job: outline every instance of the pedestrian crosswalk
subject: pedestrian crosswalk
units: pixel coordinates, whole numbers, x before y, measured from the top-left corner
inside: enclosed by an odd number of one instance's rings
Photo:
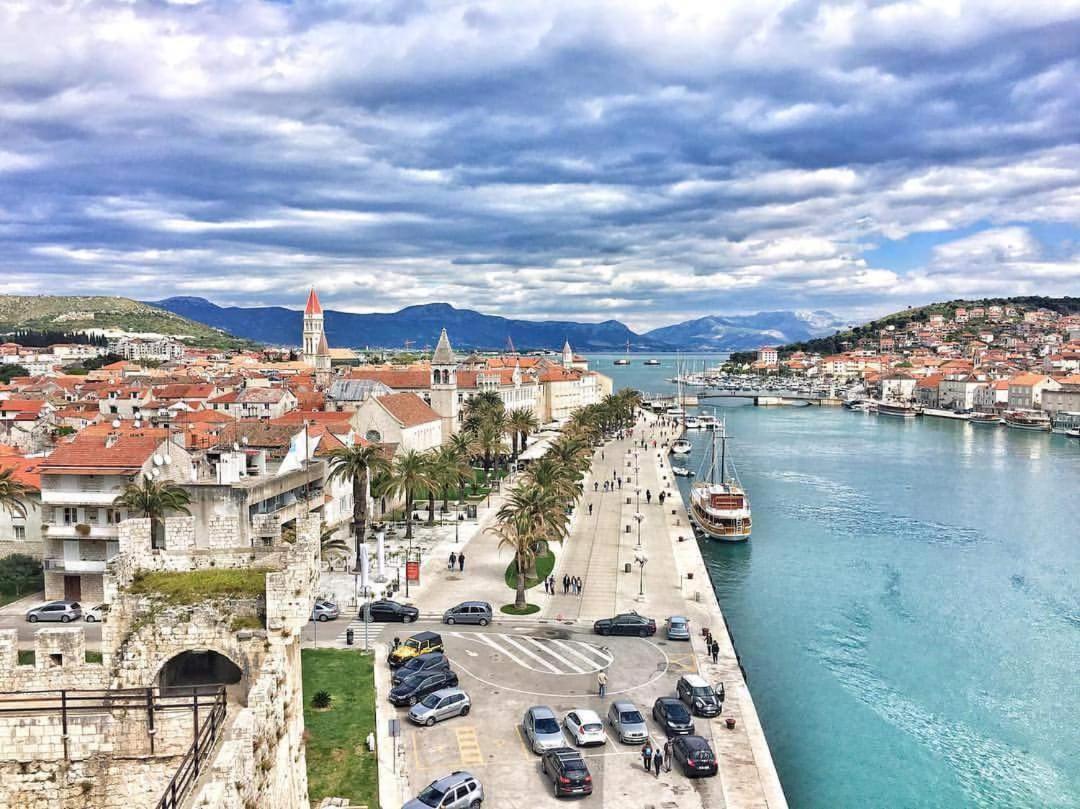
[[[527,669],[546,674],[570,675],[594,673],[609,666],[615,657],[605,648],[581,641],[539,638],[521,634],[516,635],[474,632],[451,632],[444,635],[474,643],[502,656]]]

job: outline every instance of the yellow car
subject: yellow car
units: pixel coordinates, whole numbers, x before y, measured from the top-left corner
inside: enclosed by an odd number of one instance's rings
[[[394,668],[419,655],[434,652],[444,652],[442,637],[437,633],[425,631],[409,637],[401,644],[391,650],[388,659],[390,666]]]

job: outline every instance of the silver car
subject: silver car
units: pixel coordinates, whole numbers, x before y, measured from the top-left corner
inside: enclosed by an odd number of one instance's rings
[[[26,614],[26,620],[31,623],[51,621],[66,623],[82,619],[82,611],[81,606],[77,601],[61,600],[48,603],[30,610]]]
[[[483,787],[477,779],[466,771],[457,771],[433,781],[415,798],[403,805],[402,809],[479,809],[484,799]]]
[[[628,744],[643,744],[649,736],[646,720],[633,703],[629,701],[616,701],[611,704],[607,716],[608,725],[621,742]]]
[[[482,626],[486,626],[491,622],[493,615],[491,603],[479,601],[465,601],[445,611],[443,617],[443,622],[448,625],[461,624],[476,624]]]
[[[471,700],[465,692],[458,688],[446,688],[431,693],[409,710],[408,717],[414,723],[420,725],[433,726],[436,722],[456,716],[467,716],[471,708]]]
[[[667,619],[666,632],[667,639],[672,640],[684,640],[689,641],[691,636],[690,634],[689,619],[683,616],[672,616]]]
[[[340,615],[340,610],[336,603],[327,600],[319,599],[314,603],[312,614],[312,619],[323,622],[331,620],[336,620]]]
[[[567,745],[554,711],[548,706],[532,706],[526,710],[523,719],[522,726],[527,742],[534,753],[541,754],[546,750],[564,747]]]

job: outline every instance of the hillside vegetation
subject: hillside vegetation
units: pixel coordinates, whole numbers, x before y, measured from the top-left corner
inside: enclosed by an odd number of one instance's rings
[[[795,351],[802,351],[827,355],[843,352],[845,343],[853,343],[861,337],[875,335],[889,324],[901,330],[911,322],[924,322],[937,313],[951,318],[957,308],[987,307],[992,305],[1011,306],[1023,312],[1042,308],[1062,315],[1080,313],[1080,297],[1053,298],[1036,296],[1020,296],[1008,298],[989,298],[974,300],[956,300],[909,308],[832,335],[785,345],[780,348],[781,353],[788,354]],[[733,355],[732,360],[740,361]]]
[[[120,329],[130,332],[152,332],[186,338],[192,345],[227,348],[244,346],[248,343],[219,329],[210,327],[165,310],[126,298],[109,296],[28,296],[0,295],[0,334],[27,329],[69,332],[87,328]]]

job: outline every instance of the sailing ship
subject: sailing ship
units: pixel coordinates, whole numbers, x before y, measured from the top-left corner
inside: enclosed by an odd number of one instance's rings
[[[629,339],[626,344],[626,356],[622,358],[615,359],[613,364],[617,366],[626,366],[630,365],[629,354],[630,344]]]
[[[736,542],[748,540],[751,534],[751,511],[749,497],[740,483],[733,465],[728,463],[726,451],[726,425],[722,423],[719,429],[713,431],[710,451],[704,460],[696,482],[691,486],[690,497],[691,516],[697,526],[709,537],[721,541]]]

